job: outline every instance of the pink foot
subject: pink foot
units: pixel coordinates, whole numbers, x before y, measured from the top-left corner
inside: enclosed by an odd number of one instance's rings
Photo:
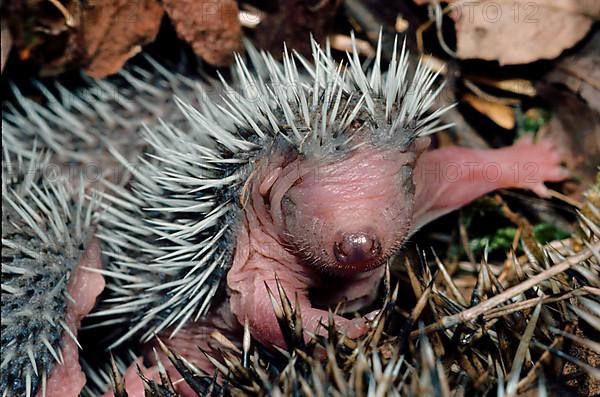
[[[542,139],[534,143],[532,134],[528,134],[520,138],[512,147],[507,148],[514,162],[508,168],[510,176],[513,180],[510,183],[511,187],[517,187],[531,190],[541,197],[549,197],[548,189],[543,182],[556,182],[561,181],[569,177],[570,173],[565,167],[561,166],[561,152],[554,142],[548,139]]]
[[[498,149],[485,150],[456,147],[441,148],[424,153],[416,164],[414,180],[416,187],[414,221],[414,228],[416,229],[441,216],[461,207],[486,194],[502,188],[517,188],[530,190],[542,197],[551,196],[543,182],[556,182],[566,179],[570,175],[566,168],[561,166],[561,152],[551,140],[543,139],[534,143],[532,135],[526,135],[511,146]]]

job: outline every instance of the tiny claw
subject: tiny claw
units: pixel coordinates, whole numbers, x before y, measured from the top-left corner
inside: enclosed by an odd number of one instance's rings
[[[551,196],[548,189],[543,182],[558,182],[568,178],[571,174],[566,168],[561,165],[561,151],[554,141],[548,138],[538,139],[535,143],[532,134],[527,134],[517,140],[513,146],[511,157],[515,164],[521,164],[518,176],[510,187],[517,187],[529,189],[542,198],[548,198]]]
[[[549,189],[542,183],[538,183],[540,184],[536,184],[529,187],[532,191],[540,197],[543,198],[550,198],[551,196],[549,192]]]

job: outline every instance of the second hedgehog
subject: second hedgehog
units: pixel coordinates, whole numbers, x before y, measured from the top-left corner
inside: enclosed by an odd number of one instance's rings
[[[114,345],[140,333],[145,341],[167,331],[171,348],[201,367],[208,363],[195,346],[208,347],[207,336],[215,327],[228,332],[246,322],[255,338],[265,344],[283,346],[285,342],[273,311],[269,291],[276,291],[276,278],[299,307],[306,331],[319,333],[319,324],[328,320],[327,306],[344,301],[346,310],[363,307],[374,300],[383,266],[414,231],[426,223],[498,188],[529,188],[544,197],[544,181],[557,181],[567,177],[551,144],[524,138],[512,147],[486,151],[454,147],[428,151],[429,135],[443,128],[438,117],[447,109],[430,110],[443,86],[435,86],[436,75],[421,63],[411,70],[406,51],[395,51],[389,64],[382,68],[380,45],[372,68],[365,72],[355,50],[346,63],[336,64],[328,50],[323,51],[313,42],[313,63],[285,52],[282,65],[266,54],[251,53],[255,74],[238,58],[236,90],[223,81],[225,89],[221,104],[204,99],[200,110],[177,101],[189,124],[184,126],[165,123],[145,131],[150,153],[132,170],[131,190],[118,187],[105,199],[105,211],[98,234],[111,261],[105,271],[109,296],[95,316],[107,316],[107,324],[123,323],[129,327]],[[366,332],[366,320],[335,317],[335,323],[351,338]],[[131,376],[130,395],[136,395],[134,384]]]

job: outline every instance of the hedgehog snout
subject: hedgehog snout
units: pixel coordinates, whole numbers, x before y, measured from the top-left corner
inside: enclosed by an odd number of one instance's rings
[[[370,264],[376,262],[382,251],[382,245],[380,240],[374,233],[362,232],[357,232],[353,233],[338,233],[335,241],[333,245],[333,252],[336,259],[341,265],[348,266],[354,268],[363,268],[368,269]]]

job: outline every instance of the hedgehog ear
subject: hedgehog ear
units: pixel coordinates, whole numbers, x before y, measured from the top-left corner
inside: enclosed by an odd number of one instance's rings
[[[430,146],[431,141],[430,137],[426,136],[424,137],[420,137],[418,138],[414,141],[417,158],[418,157]]]

